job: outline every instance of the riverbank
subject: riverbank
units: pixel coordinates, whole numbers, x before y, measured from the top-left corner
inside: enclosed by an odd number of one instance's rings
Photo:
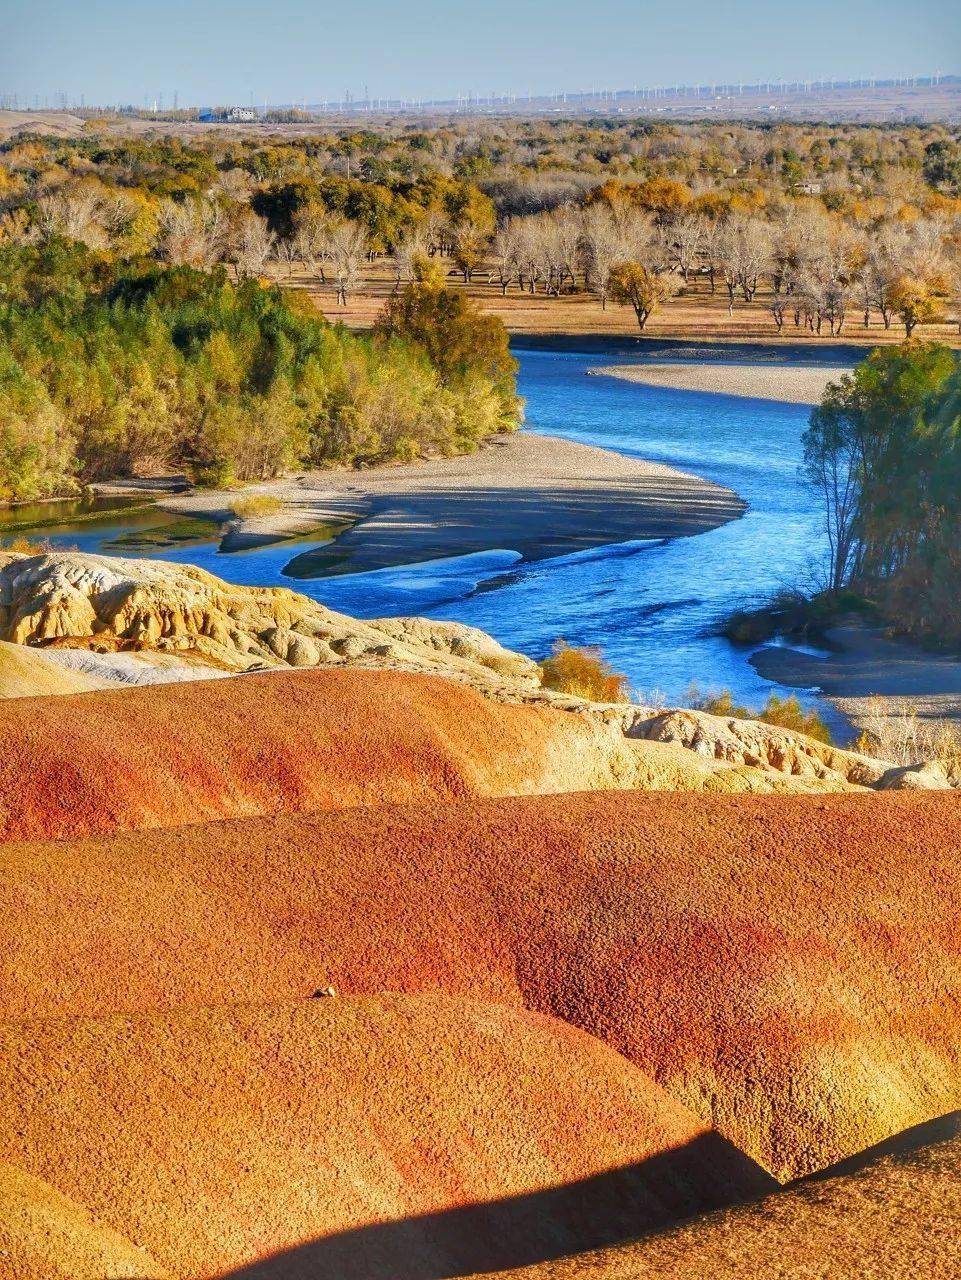
[[[943,721],[961,728],[961,657],[928,651],[887,636],[879,628],[852,623],[827,629],[824,640],[832,647],[822,655],[802,652],[788,647],[765,646],[750,657],[751,664],[762,677],[793,688],[817,688],[858,729],[870,727],[869,722],[878,716],[896,717],[907,714],[931,723]]]
[[[671,467],[558,438],[526,431],[489,440],[475,455],[359,470],[313,472],[256,486],[248,491],[270,495],[281,504],[274,513],[237,523],[234,537],[266,540],[320,525],[341,524],[350,526],[298,567],[305,577],[341,571],[359,572],[496,549],[513,550],[530,562],[598,546],[635,540],[675,538],[709,531],[744,513],[745,503],[731,490]],[[163,508],[192,516],[228,519],[233,493],[199,491],[162,500]]]
[[[600,367],[589,371],[593,376],[609,376],[649,386],[809,405],[819,403],[828,384],[836,381],[850,370],[845,367],[809,367],[769,364],[669,363],[639,365],[629,364]]]

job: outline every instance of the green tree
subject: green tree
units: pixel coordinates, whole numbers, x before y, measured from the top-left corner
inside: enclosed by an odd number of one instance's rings
[[[507,331],[499,318],[483,314],[465,295],[437,284],[435,279],[414,281],[390,298],[379,319],[376,332],[382,341],[400,338],[414,343],[424,352],[446,386],[462,386],[479,377],[491,383],[500,399],[502,429],[512,429],[518,425],[521,417],[521,403],[516,392],[517,364],[510,352]]]
[[[951,350],[935,344],[908,343],[901,347],[877,350],[854,371],[829,388],[821,404],[813,412],[804,443],[807,474],[820,490],[824,503],[830,548],[829,586],[835,591],[849,584],[876,595],[896,611],[898,624],[915,632],[961,635],[961,557],[958,550],[959,524],[958,497],[961,487],[961,373]]]
[[[937,139],[926,146],[924,151],[923,172],[925,180],[931,185],[953,194],[961,193],[961,145],[955,139]]]

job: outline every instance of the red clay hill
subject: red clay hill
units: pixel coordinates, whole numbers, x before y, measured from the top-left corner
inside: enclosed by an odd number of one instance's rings
[[[278,672],[50,697],[13,697],[0,702],[0,839],[57,839],[250,815],[464,799],[476,797],[625,789],[781,793],[878,785],[888,766],[767,725],[685,711],[663,712],[629,706],[595,707],[518,684],[499,686],[496,695],[446,677],[393,670],[327,668]],[[5,645],[0,654],[5,659],[17,646]]]
[[[912,1161],[901,1152],[819,1184],[776,1185],[832,1166],[903,1130],[961,1107],[961,808],[954,792],[877,795],[866,789],[933,781],[757,723],[637,707],[594,707],[544,694],[532,663],[471,629],[413,619],[357,623],[290,592],[232,588],[194,570],[64,555],[5,558],[0,618],[7,640],[43,647],[43,663],[1,653],[0,700],[0,1280],[434,1280],[527,1266],[526,1276],[844,1278],[958,1274],[957,1136]],[[140,662],[278,670],[186,684],[28,698],[31,680],[58,690],[61,648],[95,685]]]
[[[0,1158],[45,1195],[47,1226],[59,1239],[55,1270],[49,1270],[48,1236],[29,1220],[0,1230],[0,1276],[7,1280],[103,1280],[103,1276],[157,1275],[158,1271],[96,1270],[123,1252],[143,1251],[164,1276],[213,1277],[254,1258],[286,1253],[280,1274],[320,1280],[414,1280],[556,1257],[572,1250],[622,1239],[770,1189],[771,1179],[617,1053],[556,1019],[450,996],[393,996],[357,1000],[333,998],[288,1004],[183,1009],[164,1014],[0,1026]]]
[[[69,843],[9,844],[0,849],[0,1011],[8,1019],[87,1015],[204,1003],[301,998],[332,984],[341,996],[424,991],[459,993],[558,1016],[612,1046],[779,1178],[790,1178],[844,1158],[900,1129],[961,1106],[961,945],[953,909],[961,894],[961,808],[953,796],[717,797],[631,793],[497,800],[240,820]]]
[[[0,839],[67,838],[134,828],[161,827],[242,815],[640,785],[661,773],[660,786],[688,772],[696,781],[707,772],[694,753],[662,743],[631,743],[621,733],[583,715],[544,706],[505,705],[450,679],[386,671],[330,669],[306,672],[284,672],[48,698],[18,698],[0,704]]]

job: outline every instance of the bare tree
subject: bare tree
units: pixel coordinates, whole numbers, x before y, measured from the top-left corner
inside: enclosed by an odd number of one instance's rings
[[[162,203],[160,211],[160,251],[165,260],[176,265],[190,265],[198,267],[211,267],[222,258],[225,248],[227,228],[226,219],[219,204],[207,201],[182,202],[167,199]]]
[[[124,189],[118,189],[110,192],[101,203],[99,218],[101,224],[112,241],[120,240],[128,233],[139,211],[137,202],[133,195]]]
[[[236,274],[238,279],[254,277],[260,274],[275,245],[276,237],[270,229],[266,220],[251,211],[243,217],[236,236],[233,253]]]
[[[576,210],[567,207],[556,210],[553,214],[557,247],[562,266],[561,287],[565,279],[570,281],[571,290],[576,290],[577,284],[576,276],[582,241],[582,219]]]
[[[310,205],[298,212],[295,218],[293,238],[297,255],[312,274],[319,274],[322,283],[327,283],[323,264],[329,256],[329,219],[317,208]]]
[[[906,244],[903,227],[883,227],[880,233],[868,242],[858,277],[858,291],[861,302],[865,327],[869,327],[871,311],[876,310],[880,315],[885,329],[890,328],[892,317],[890,294],[905,256]]]
[[[235,205],[248,203],[255,186],[252,177],[246,170],[237,167],[233,167],[220,172],[217,178],[209,189],[210,198],[220,197]]]
[[[562,284],[567,275],[567,263],[565,255],[565,243],[561,228],[554,213],[541,213],[537,219],[541,266],[546,291],[553,296],[559,296]]]
[[[520,284],[520,264],[522,248],[524,219],[510,217],[497,231],[492,246],[493,269],[489,278],[491,283],[497,282],[502,290],[502,296],[506,296],[508,288],[514,283]]]
[[[910,274],[918,278],[933,282],[939,281],[945,276],[947,264],[945,252],[945,245],[951,228],[946,219],[938,217],[920,219],[907,225],[907,266]]]
[[[300,260],[300,253],[295,231],[287,235],[277,236],[274,248],[274,252],[277,259],[286,263],[288,279],[292,277],[294,262]]]
[[[728,315],[733,315],[736,292],[739,288],[746,303],[750,303],[754,298],[762,272],[769,270],[772,250],[772,237],[768,225],[755,216],[735,212],[724,224],[718,247],[719,260],[728,292]]]
[[[707,218],[696,212],[684,212],[667,230],[666,242],[674,264],[680,271],[686,285],[689,281],[689,277],[697,262],[705,239]]]
[[[583,218],[583,240],[586,278],[588,287],[601,301],[602,309],[606,309],[611,273],[615,267],[631,258],[630,250],[625,241],[624,227],[607,206],[599,203],[585,208]]]
[[[361,266],[366,257],[368,245],[366,232],[360,224],[345,220],[332,225],[329,235],[329,253],[333,280],[335,285],[338,304],[346,307],[350,296],[356,288],[360,278]]]
[[[716,277],[720,267],[720,254],[723,232],[723,225],[719,218],[705,218],[701,247],[701,253],[705,268],[709,276],[710,290],[712,296],[716,291]]]
[[[527,287],[532,294],[536,293],[538,283],[545,275],[545,264],[539,214],[518,220],[520,225],[517,246],[518,271],[520,287]]]
[[[417,224],[400,239],[394,249],[395,289],[403,283],[410,283],[415,279],[417,263],[430,256],[430,237],[426,228],[421,224]]]
[[[453,247],[453,236],[447,219],[438,210],[428,210],[421,224],[427,238],[429,256],[449,254]]]
[[[38,202],[36,224],[42,239],[57,235],[83,243],[92,249],[104,248],[108,242],[107,232],[103,224],[104,194],[94,183],[85,183],[73,188],[42,197]]]

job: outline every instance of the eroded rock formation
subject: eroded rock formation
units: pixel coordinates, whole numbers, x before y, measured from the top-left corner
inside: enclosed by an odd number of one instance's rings
[[[462,625],[418,619],[389,619],[366,623],[334,612],[288,588],[235,587],[194,566],[62,552],[33,556],[0,552],[0,638],[22,645],[62,645],[103,651],[138,650],[175,654],[238,673],[268,668],[361,665],[441,673],[491,687],[504,680],[517,687],[537,688],[537,664],[504,648],[482,631]]]
[[[53,653],[64,648],[169,663],[176,659],[195,666],[195,673],[244,673],[287,668],[357,668],[443,676],[506,704],[533,703],[588,718],[606,733],[592,783],[585,775],[577,785],[748,791],[827,791],[869,787],[907,789],[948,787],[950,779],[936,771],[894,771],[889,764],[827,746],[800,734],[756,722],[712,716],[702,712],[593,704],[540,688],[537,665],[473,627],[418,618],[352,619],[285,588],[234,587],[195,567],[61,552],[35,556],[0,553],[0,637],[19,645],[40,646]],[[522,792],[540,788],[527,781],[512,789]]]

